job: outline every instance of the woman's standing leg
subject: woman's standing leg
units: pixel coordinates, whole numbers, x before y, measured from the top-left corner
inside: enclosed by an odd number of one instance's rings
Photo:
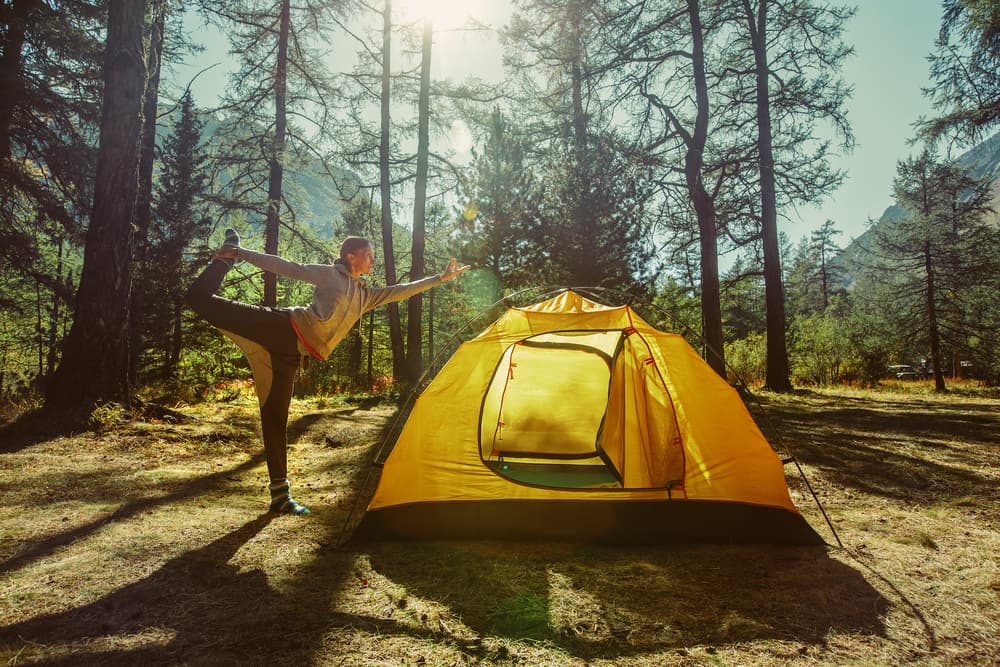
[[[260,405],[262,431],[270,481],[269,488],[271,496],[271,511],[282,513],[301,514],[309,514],[309,510],[291,497],[287,469],[287,434],[288,414],[295,376],[300,359],[298,355],[278,354],[271,354],[273,380],[269,393]]]

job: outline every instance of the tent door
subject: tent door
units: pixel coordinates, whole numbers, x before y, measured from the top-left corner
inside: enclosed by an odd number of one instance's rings
[[[621,351],[622,331],[568,331],[548,333],[519,341],[505,350],[483,401],[480,420],[480,452],[483,462],[498,474],[523,483],[562,488],[621,487],[621,475],[601,446],[615,358]]]

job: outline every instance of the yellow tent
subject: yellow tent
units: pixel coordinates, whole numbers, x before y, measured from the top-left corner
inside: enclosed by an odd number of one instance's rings
[[[792,505],[780,461],[748,413],[737,392],[719,377],[681,336],[655,330],[627,306],[608,308],[567,289],[551,299],[523,308],[511,308],[476,338],[463,343],[417,400],[383,468],[378,487],[355,536],[361,538],[521,538],[656,542],[689,541],[823,543]]]

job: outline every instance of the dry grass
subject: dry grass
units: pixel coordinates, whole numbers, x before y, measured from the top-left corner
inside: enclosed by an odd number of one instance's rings
[[[195,665],[691,665],[996,664],[1000,662],[999,399],[969,393],[941,398],[913,387],[876,393],[835,390],[760,398],[764,430],[796,452],[847,549],[701,545],[633,548],[489,542],[387,543],[336,548],[338,536],[370,470],[372,447],[392,413],[391,407],[296,401],[293,406],[291,469],[296,495],[316,512],[308,519],[263,514],[265,476],[252,399],[183,409],[195,419],[185,423],[127,420],[104,414],[101,430],[62,437],[8,429],[0,433],[0,665]],[[799,508],[831,543],[832,535],[790,465],[790,485]]]

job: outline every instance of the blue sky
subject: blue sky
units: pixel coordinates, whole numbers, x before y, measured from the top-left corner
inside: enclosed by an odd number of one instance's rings
[[[845,183],[819,206],[783,212],[789,219],[781,226],[793,243],[830,218],[843,233],[838,242],[842,247],[865,230],[868,218],[877,218],[892,201],[891,190],[897,161],[918,150],[906,142],[913,136],[912,123],[931,112],[929,101],[920,92],[928,82],[928,56],[940,25],[940,0],[859,0],[858,12],[846,29],[845,40],[856,49],[843,71],[844,79],[854,86],[854,95],[848,107],[857,145],[853,153],[835,158],[834,165],[847,171]],[[485,72],[485,79],[495,78],[500,70],[500,51],[493,37],[485,33],[453,32],[436,35],[432,71],[434,77],[460,79],[473,72]],[[203,42],[208,48],[186,67],[177,69],[176,79],[185,81],[200,69],[216,62],[227,63],[225,39],[202,28],[198,18],[187,21],[195,39]],[[224,83],[225,66],[220,66],[201,76],[194,89],[197,104],[210,106]],[[491,0],[465,0],[465,6],[480,8],[475,12],[485,22],[501,22],[508,3]]]
[[[913,135],[912,123],[931,113],[930,102],[921,94],[921,88],[929,84],[927,56],[931,51],[940,23],[941,5],[938,0],[860,0],[857,13],[847,29],[845,39],[855,47],[855,54],[844,67],[843,78],[854,86],[854,95],[849,105],[849,115],[857,144],[853,153],[837,159],[834,164],[848,172],[846,183],[818,208],[807,207],[798,210],[799,220],[785,226],[784,231],[795,241],[830,218],[843,233],[839,240],[841,247],[865,230],[868,217],[878,218],[892,202],[892,184],[897,162],[918,148],[906,144]]]

